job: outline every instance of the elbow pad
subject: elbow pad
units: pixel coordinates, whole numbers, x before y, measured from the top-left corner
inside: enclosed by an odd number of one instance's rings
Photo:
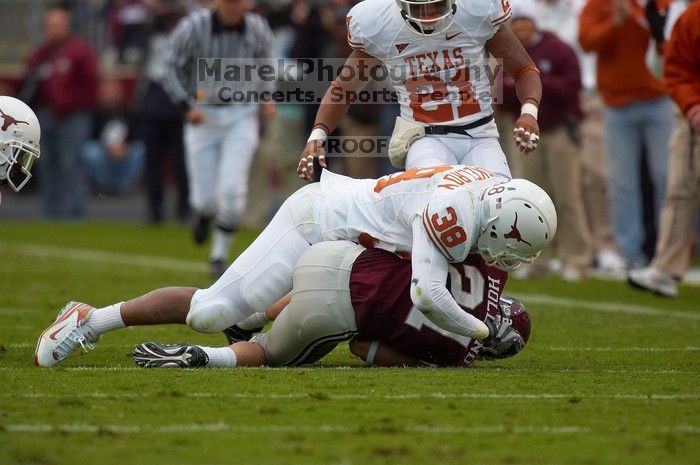
[[[412,279],[410,294],[413,303],[422,313],[430,313],[436,309],[436,304],[431,295],[429,288],[421,285],[421,283],[416,279]]]

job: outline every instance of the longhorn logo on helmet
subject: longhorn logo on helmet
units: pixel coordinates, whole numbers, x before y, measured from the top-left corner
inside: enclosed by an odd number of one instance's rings
[[[518,242],[522,242],[527,244],[527,245],[532,247],[532,244],[527,241],[523,239],[521,233],[517,227],[518,219],[518,214],[516,211],[515,216],[515,221],[511,228],[512,228],[510,232],[504,235],[504,238],[509,239],[514,239]]]
[[[0,108],[0,116],[3,120],[3,124],[1,128],[5,132],[11,125],[15,125],[24,124],[29,125],[29,122],[25,121],[18,120],[15,118],[7,114]]]

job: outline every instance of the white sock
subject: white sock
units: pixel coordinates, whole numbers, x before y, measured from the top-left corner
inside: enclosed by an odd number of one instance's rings
[[[99,335],[118,329],[124,328],[126,326],[122,319],[120,308],[123,302],[122,302],[102,308],[99,308],[94,310],[86,322],[87,325],[91,328]]]
[[[214,230],[212,246],[210,257],[211,260],[222,260],[227,261],[231,245],[233,241],[234,235],[231,231],[225,231],[218,227],[217,226]]]
[[[245,319],[237,324],[239,328],[249,331],[253,330],[258,329],[265,326],[270,321],[264,312],[258,312]]]
[[[209,361],[206,366],[210,368],[231,368],[236,367],[237,359],[235,352],[229,347],[213,348],[200,346],[209,357]]]

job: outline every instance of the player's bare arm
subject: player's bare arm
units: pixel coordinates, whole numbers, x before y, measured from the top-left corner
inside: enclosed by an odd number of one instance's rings
[[[309,181],[313,180],[314,173],[313,162],[314,158],[318,158],[321,166],[326,169],[324,143],[328,135],[334,131],[346,113],[350,105],[350,100],[347,96],[355,94],[364,89],[369,83],[369,74],[363,71],[379,65],[381,63],[376,58],[360,50],[354,50],[345,62],[345,66],[354,70],[351,79],[338,79],[334,80],[324,96],[317,114],[313,131],[301,156],[297,171],[300,177]]]
[[[292,297],[292,293],[290,292],[283,297],[267,309],[264,313],[268,320],[274,321],[284,309],[291,301]]]
[[[503,61],[504,71],[515,80],[516,93],[522,105],[522,113],[515,123],[514,138],[519,150],[526,155],[532,153],[538,145],[540,132],[537,120],[538,109],[542,96],[542,86],[538,70],[528,53],[514,34],[507,27],[501,27],[493,37],[485,43],[487,51],[496,58]]]

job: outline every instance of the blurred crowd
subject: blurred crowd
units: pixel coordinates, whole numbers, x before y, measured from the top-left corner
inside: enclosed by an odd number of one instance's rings
[[[514,119],[521,113],[511,78],[502,79],[503,99],[495,108],[503,145],[515,176],[529,178],[544,187],[555,200],[560,218],[560,237],[547,256],[521,272],[521,277],[538,277],[550,271],[550,263],[560,263],[563,278],[577,281],[591,265],[612,272],[647,266],[654,255],[656,235],[665,203],[672,131],[689,123],[663,83],[663,54],[674,22],[690,3],[682,0],[510,0],[514,12],[510,26],[541,70],[544,93],[540,114],[542,144],[536,153],[524,159],[514,148],[511,138]],[[42,159],[38,166],[38,181],[46,218],[82,218],[88,194],[117,195],[137,191],[145,192],[152,222],[160,222],[172,216],[183,221],[189,217],[188,190],[182,143],[182,113],[170,100],[161,85],[169,34],[187,12],[207,5],[205,0],[96,0],[66,2],[59,8],[46,7],[43,39],[26,59],[24,76],[16,94],[35,108],[42,124]],[[262,142],[252,169],[246,224],[261,225],[288,195],[301,185],[294,169],[314,121],[316,105],[278,105],[276,117],[262,122]],[[274,50],[277,57],[345,57],[352,51],[346,41],[345,18],[354,0],[265,0],[256,2],[255,9],[266,17],[274,34]],[[354,105],[338,131],[345,137],[390,136],[398,109],[394,104]],[[356,177],[377,177],[393,170],[384,158],[348,157],[331,159],[331,169]],[[97,21],[104,26],[107,46],[97,49],[79,37],[80,24]],[[178,204],[173,212],[163,211],[164,188],[174,185]],[[668,273],[674,279],[684,270],[681,265]],[[679,253],[690,256],[691,238]],[[52,44],[69,42],[56,53]]]

